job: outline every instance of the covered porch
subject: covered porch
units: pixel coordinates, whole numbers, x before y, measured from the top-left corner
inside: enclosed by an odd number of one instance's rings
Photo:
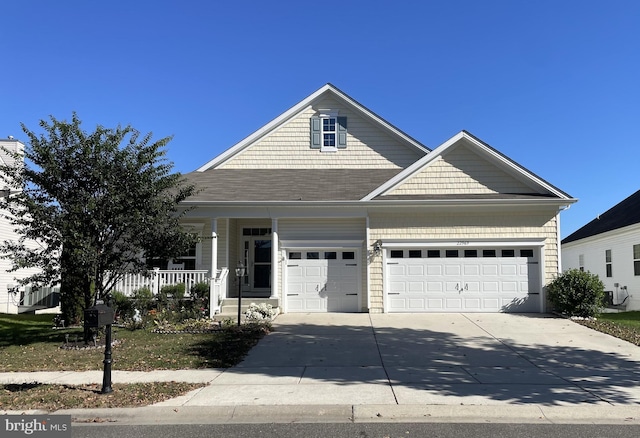
[[[278,219],[250,218],[223,218],[217,219],[187,218],[182,225],[198,236],[198,243],[185,254],[175,259],[164,262],[160,268],[156,268],[147,276],[140,274],[127,276],[117,283],[114,289],[129,295],[141,287],[148,287],[155,296],[163,286],[184,283],[187,295],[194,284],[202,282],[210,282],[210,316],[220,313],[225,305],[236,304],[240,287],[244,301],[267,301],[278,308],[279,302],[278,286],[279,280],[277,265],[272,262],[278,259]],[[245,274],[240,278],[236,277],[235,269],[240,262],[245,268]]]

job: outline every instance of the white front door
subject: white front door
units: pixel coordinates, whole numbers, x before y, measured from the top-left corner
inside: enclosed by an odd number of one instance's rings
[[[286,288],[287,312],[360,312],[360,289],[359,282],[360,270],[356,250],[338,250],[310,249],[290,251],[287,254],[287,284]]]
[[[487,249],[483,248],[461,250],[457,249],[440,249],[427,248],[407,250],[398,249],[389,251],[386,260],[388,281],[387,300],[388,312],[541,312],[539,277],[538,251],[530,248]]]

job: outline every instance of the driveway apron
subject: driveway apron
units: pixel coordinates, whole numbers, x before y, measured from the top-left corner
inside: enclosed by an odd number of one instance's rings
[[[224,371],[187,401],[184,405],[387,405],[391,404],[488,405],[527,404],[560,405],[640,405],[640,348],[626,342],[592,330],[565,319],[535,314],[330,314],[283,314],[276,319],[273,332],[266,336],[238,366]]]

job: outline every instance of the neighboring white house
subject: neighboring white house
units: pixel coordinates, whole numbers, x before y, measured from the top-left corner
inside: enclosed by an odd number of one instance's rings
[[[640,190],[627,198],[562,240],[562,266],[563,270],[575,268],[590,272],[598,275],[605,285],[605,290],[609,292],[611,305],[631,310],[640,310]]]
[[[202,234],[202,243],[190,257],[195,269],[229,273],[228,288],[222,292],[222,298],[235,297],[240,286],[244,296],[275,299],[283,312],[546,312],[545,286],[559,271],[559,213],[576,200],[464,130],[431,151],[329,83],[263,127],[185,177],[201,190],[183,203],[187,207],[197,207],[188,212],[183,223]],[[239,285],[235,280],[234,269],[239,261],[248,268]]]
[[[16,313],[26,311],[33,311],[41,309],[54,308],[58,305],[58,298],[57,289],[47,288],[40,290],[33,290],[29,287],[18,287],[17,279],[23,278],[37,271],[33,269],[26,269],[13,272],[8,272],[12,265],[11,260],[0,257],[0,313]],[[16,188],[0,186],[0,242],[16,240],[20,237],[15,231],[9,219],[5,217],[7,213],[4,204],[8,198],[16,193]],[[14,158],[7,151],[22,154],[25,145],[11,137],[7,139],[0,139],[0,163],[9,165],[13,164]]]

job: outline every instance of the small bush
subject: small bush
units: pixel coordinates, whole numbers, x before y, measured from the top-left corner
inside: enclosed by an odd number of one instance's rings
[[[270,322],[276,314],[276,312],[270,304],[263,303],[259,304],[251,303],[249,307],[245,313],[245,317],[248,322]]]
[[[205,282],[201,282],[193,285],[190,291],[191,297],[195,300],[208,300],[209,298],[210,288],[209,283]]]
[[[600,313],[603,307],[604,294],[604,285],[597,275],[577,269],[571,269],[561,274],[547,286],[548,296],[556,311],[570,316],[589,317],[593,317]]]
[[[123,293],[115,290],[112,294],[112,298],[114,307],[117,314],[121,319],[127,319],[132,317],[134,312],[134,304],[132,299],[127,296]]]
[[[141,288],[136,290],[133,293],[134,308],[138,309],[142,314],[145,314],[154,307],[153,297],[153,293],[151,292],[150,288],[146,287]]]
[[[162,286],[159,293],[157,297],[158,303],[160,308],[170,308],[174,310],[179,307],[179,303],[184,297],[186,288],[184,283],[178,283],[180,284]]]

